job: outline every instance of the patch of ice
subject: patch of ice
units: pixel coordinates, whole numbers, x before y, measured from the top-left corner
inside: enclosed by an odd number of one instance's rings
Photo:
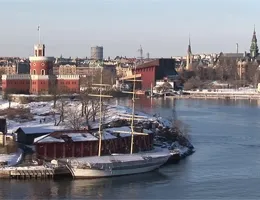
[[[7,162],[7,166],[12,166],[16,165],[20,162],[22,158],[23,152],[21,149],[17,149],[19,150],[15,153],[11,154],[0,154],[0,162]]]

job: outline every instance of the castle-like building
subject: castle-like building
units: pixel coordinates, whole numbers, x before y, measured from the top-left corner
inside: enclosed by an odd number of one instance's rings
[[[34,46],[34,56],[29,57],[30,63],[30,74],[18,74],[2,75],[2,88],[3,92],[25,94],[48,94],[59,91],[65,93],[78,93],[80,89],[79,79],[79,75],[54,75],[53,71],[53,67],[55,59],[54,57],[49,57],[45,56],[46,51],[45,50],[45,45],[40,43]]]

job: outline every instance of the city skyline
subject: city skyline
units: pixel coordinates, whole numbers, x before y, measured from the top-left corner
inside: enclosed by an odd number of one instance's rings
[[[239,52],[249,51],[254,25],[255,23],[257,35],[260,30],[260,26],[257,22],[257,8],[260,3],[256,0],[231,0],[227,1],[221,0],[216,1],[200,0],[195,1],[185,0],[148,0],[132,0],[118,1],[114,0],[106,1],[62,0],[38,2],[31,0],[1,0],[2,16],[7,16],[1,18],[2,31],[0,33],[0,56],[17,56],[26,57],[32,55],[33,51],[33,45],[38,42],[38,35],[37,28],[39,24],[41,28],[41,39],[42,43],[46,44],[46,54],[55,56],[74,57],[90,57],[90,47],[98,45],[104,46],[104,57],[125,56],[132,57],[136,57],[140,54],[137,51],[141,43],[144,51],[144,57],[148,51],[151,57],[160,57],[181,56],[186,55],[189,37],[191,35],[192,52],[195,54],[203,53],[236,52],[236,43],[239,43]]]

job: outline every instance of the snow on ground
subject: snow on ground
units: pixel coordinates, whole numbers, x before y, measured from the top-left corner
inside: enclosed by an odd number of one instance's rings
[[[25,122],[20,122],[16,120],[7,120],[8,133],[12,133],[20,127],[30,127],[50,129],[56,130],[67,129],[66,125],[66,118],[64,123],[58,126],[54,126],[54,116],[50,113],[55,111],[53,108],[53,100],[48,102],[33,102],[26,104],[21,104],[14,102],[11,103],[11,108],[17,108],[21,107],[26,108],[30,108],[31,112],[34,116],[34,120]],[[125,114],[132,114],[132,108],[116,105],[108,105],[106,115],[104,121],[106,124],[114,120],[126,118]],[[81,102],[68,100],[66,106],[66,108],[76,109],[81,110]],[[142,119],[154,121],[158,118],[148,116],[147,114],[137,111],[134,113],[138,116],[142,116]],[[0,98],[0,110],[7,109],[9,106],[9,102]],[[97,113],[96,119],[95,123],[90,120],[90,126],[93,128],[98,128],[99,118],[99,113]],[[164,120],[159,118],[159,120],[165,124],[167,124],[167,120]],[[55,117],[58,122],[59,120],[59,114],[56,114]]]
[[[14,166],[20,162],[22,158],[23,152],[21,149],[17,149],[19,150],[15,153],[11,154],[0,154],[0,162],[7,162],[7,166]]]
[[[13,102],[11,103],[11,107],[14,108],[22,107],[26,108],[30,108],[32,114],[34,114],[34,120],[26,122],[19,122],[12,120],[7,120],[8,130],[9,134],[20,127],[31,127],[38,128],[36,127],[47,129],[59,130],[67,128],[63,125],[58,126],[54,126],[54,119],[52,115],[43,115],[54,111],[53,108],[53,101],[48,102],[32,102],[25,105]],[[117,105],[108,105],[107,111],[105,119],[105,123],[108,123],[114,120],[127,117],[124,115],[133,113],[131,108]],[[171,126],[171,122],[168,120],[161,117],[156,116],[152,117],[142,112],[136,111],[134,115],[141,116],[145,120],[153,121],[157,121],[164,126]],[[8,161],[10,166],[14,165],[19,162],[22,157],[22,152],[19,151],[18,153],[9,155],[0,155],[0,161]],[[66,107],[74,109],[81,109],[81,105],[80,102],[68,100]],[[9,102],[4,100],[0,99],[0,110],[5,109],[9,107]],[[182,154],[187,152],[189,148],[178,145],[180,146],[175,146]],[[99,114],[97,114],[97,118],[96,122],[90,124],[92,128],[98,128],[98,122]],[[57,122],[60,115],[56,115]],[[41,119],[42,123],[39,123]],[[106,134],[110,134],[107,131]]]
[[[11,103],[11,108],[17,108],[21,107],[26,108],[30,108],[32,114],[34,114],[34,120],[25,122],[21,122],[14,120],[8,120],[7,118],[8,133],[10,133],[16,130],[17,128],[22,127],[38,127],[52,129],[60,129],[64,127],[60,127],[54,126],[54,120],[52,116],[39,116],[39,115],[52,111],[52,107],[53,103],[51,102],[33,102],[26,104],[21,104],[14,102]],[[5,100],[1,99],[0,100],[0,110],[3,110],[8,108],[9,106],[9,102]],[[45,117],[45,122],[41,123],[40,124],[40,120],[43,120]]]

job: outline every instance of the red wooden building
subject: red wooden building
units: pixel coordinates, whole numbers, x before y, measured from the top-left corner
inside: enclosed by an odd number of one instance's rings
[[[37,156],[40,159],[50,160],[58,158],[80,157],[93,156],[98,156],[98,134],[93,134],[86,132],[84,129],[83,131],[59,132],[54,132],[47,135],[36,138],[34,142]],[[122,130],[122,127],[118,128],[114,128],[103,130],[102,143],[102,155],[108,155],[112,153],[129,153],[130,151],[131,139],[130,134],[115,133],[118,129]],[[147,130],[148,135],[139,135],[134,137],[134,152],[142,151],[151,150],[153,145],[153,134]],[[130,130],[129,127],[124,127],[124,130]]]

